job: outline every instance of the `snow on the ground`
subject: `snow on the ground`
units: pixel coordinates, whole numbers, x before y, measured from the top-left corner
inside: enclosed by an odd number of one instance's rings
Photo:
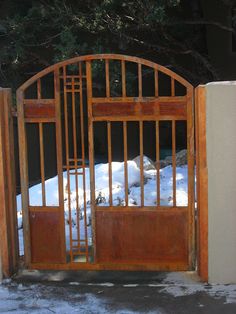
[[[99,294],[86,293],[82,293],[69,289],[68,286],[64,287],[58,287],[39,284],[28,285],[18,284],[9,281],[1,285],[0,283],[0,313],[15,313],[19,314],[32,313],[39,314],[58,313],[63,314],[74,313],[93,314],[91,313],[102,314],[109,314],[113,313],[120,314],[133,314],[138,312],[126,308],[121,304],[119,309],[114,309],[110,299],[108,300],[100,295],[103,291],[97,292]],[[161,314],[157,308],[155,311],[140,311],[137,313],[157,314]]]
[[[141,206],[140,191],[140,170],[134,161],[127,161],[128,175],[128,204],[125,204],[125,197],[124,162],[112,162],[112,182],[113,206]],[[80,229],[80,238],[85,240],[84,207],[83,184],[83,178],[80,174],[78,177],[78,190],[76,194],[76,184],[74,175],[70,175],[70,179],[68,183],[67,172],[63,172],[64,196],[65,218],[66,224],[65,228],[66,234],[66,244],[68,249],[70,247],[69,238],[69,210],[68,201],[70,197],[72,224],[72,235],[73,239],[77,239],[77,213],[76,208],[77,204],[76,200],[78,195],[79,200],[78,202],[80,209],[79,225]],[[96,201],[98,206],[109,206],[109,185],[108,164],[99,164],[95,166],[95,189]],[[168,166],[160,170],[160,201],[162,206],[169,206],[173,205],[173,185],[172,166]],[[187,165],[176,168],[176,200],[177,206],[187,206],[188,198],[188,172]],[[144,206],[156,206],[157,193],[156,170],[144,171]],[[46,206],[58,206],[58,176],[50,179],[45,182],[46,188]],[[88,238],[91,242],[91,219],[90,196],[90,187],[89,168],[85,168],[86,196],[86,205]],[[41,184],[37,184],[29,189],[30,206],[42,206],[42,191]],[[17,196],[18,219],[20,247],[20,253],[23,254],[22,210],[21,209],[21,196]],[[70,196],[68,193],[68,186],[70,186]]]
[[[163,280],[164,286],[161,291],[170,294],[175,297],[179,297],[184,296],[191,295],[195,294],[199,292],[207,292],[211,296],[218,299],[225,297],[225,303],[236,303],[236,284],[229,285],[217,284],[204,284],[200,282],[196,282],[190,278],[186,272],[169,272]]]
[[[122,302],[119,298],[115,299],[117,289],[124,288],[128,295],[136,296],[134,294],[142,288],[146,295],[155,295],[160,298],[168,298],[170,303],[175,302],[174,299],[178,298],[196,296],[195,300],[203,301],[204,305],[198,301],[198,307],[203,307],[210,306],[216,299],[219,304],[223,304],[236,303],[236,285],[209,285],[201,283],[185,283],[185,280],[178,281],[178,277],[182,277],[181,273],[174,273],[174,280],[171,272],[163,282],[158,284],[138,284],[94,283],[65,283],[35,284],[19,284],[9,279],[0,284],[0,313],[15,313],[19,314],[28,313],[42,314],[53,313],[92,313],[103,314],[114,313],[121,314],[146,313],[150,314],[154,313],[159,314],[167,312],[162,308],[157,308],[153,311],[130,310],[133,305],[131,296],[130,303]],[[210,302],[205,296],[213,298]],[[191,309],[191,303],[187,302],[189,304],[187,308]],[[89,286],[86,289],[81,286]],[[167,278],[172,276],[171,281]],[[201,298],[198,293],[202,294]],[[109,292],[110,288],[113,291]]]

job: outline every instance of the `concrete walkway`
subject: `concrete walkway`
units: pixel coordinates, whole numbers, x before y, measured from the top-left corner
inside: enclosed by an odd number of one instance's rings
[[[5,280],[0,287],[0,313],[104,313],[117,313],[121,314],[142,313],[173,314],[183,313],[190,314],[210,313],[217,314],[236,314],[236,285],[208,285],[200,282],[194,273],[131,272],[92,272],[37,271],[22,271],[11,280]]]

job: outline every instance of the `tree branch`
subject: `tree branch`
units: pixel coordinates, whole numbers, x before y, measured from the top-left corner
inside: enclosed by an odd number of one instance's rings
[[[235,33],[235,29],[231,27],[227,26],[224,25],[218,22],[213,21],[195,20],[190,21],[190,20],[188,21],[178,21],[168,22],[164,24],[167,26],[185,25],[196,25],[211,26],[215,26],[221,29],[226,31]]]

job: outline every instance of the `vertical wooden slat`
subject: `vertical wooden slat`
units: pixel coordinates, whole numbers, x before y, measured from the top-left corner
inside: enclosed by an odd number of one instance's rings
[[[154,72],[154,77],[155,91],[155,97],[158,97],[159,96],[159,92],[158,79],[158,71],[156,68]]]
[[[109,61],[107,58],[105,61],[105,67],[106,83],[106,97],[110,97],[110,82],[109,67]]]
[[[94,262],[96,262],[96,231],[95,210],[95,185],[94,164],[94,142],[92,114],[92,86],[91,65],[91,61],[86,61],[86,67],[87,89],[87,94],[88,116],[88,131],[89,153],[89,157],[90,167],[89,165],[90,173],[90,180],[91,202],[91,208],[92,226],[93,248],[93,252]]]
[[[171,79],[171,96],[175,96],[175,80],[172,76]]]
[[[172,172],[173,178],[173,206],[176,206],[176,124],[175,120],[172,120],[172,164],[173,174]],[[171,96],[174,97],[175,95],[175,81],[173,77],[171,77]]]
[[[200,277],[203,281],[208,281],[208,174],[207,165],[206,142],[206,90],[205,86],[197,86],[195,94],[195,127],[196,149],[196,180],[197,184],[196,188],[197,192],[198,216],[198,220],[197,235],[198,241],[197,251],[198,256],[197,260],[198,264],[198,273]]]
[[[81,62],[79,62],[79,66],[80,84],[80,117],[81,137],[81,152],[82,156],[83,176],[83,191],[84,211],[84,227],[85,235],[86,255],[86,262],[88,262],[88,253],[89,255],[88,248],[88,241],[87,222],[87,216],[86,191],[86,185],[85,160],[85,149],[84,144],[85,146],[84,139],[84,119],[83,100],[83,89],[82,70],[82,66]]]
[[[128,157],[127,148],[127,123],[125,120],[123,123],[123,134],[124,152],[124,170],[125,188],[125,206],[128,206],[128,172],[127,161]]]
[[[31,261],[31,251],[30,236],[29,213],[29,198],[28,189],[29,185],[28,180],[28,161],[26,131],[24,117],[24,108],[23,103],[24,95],[22,91],[18,89],[17,94],[17,103],[18,125],[18,131],[19,153],[20,176],[21,180],[21,188],[22,210],[23,221],[24,249],[24,258],[25,266],[27,267]]]
[[[193,113],[194,107],[193,92],[193,88],[189,87],[187,90],[187,145],[188,167],[188,198],[189,220],[189,265],[190,269],[193,269],[195,261],[195,217],[194,210],[195,206],[194,187],[194,126]]]
[[[41,175],[42,193],[42,202],[43,206],[46,206],[46,201],[45,184],[45,173],[44,156],[44,150],[43,133],[43,124],[41,123],[39,123],[39,134],[40,152],[40,167]]]
[[[38,79],[37,82],[37,98],[40,99],[42,98],[41,87],[41,79]]]
[[[126,97],[126,76],[125,61],[123,60],[121,61],[122,77],[122,97]]]
[[[142,96],[142,67],[141,63],[138,63],[138,92],[140,99]]]
[[[141,207],[145,206],[144,205],[144,177],[143,160],[143,121],[139,121],[139,131],[140,149],[140,180],[141,202]]]
[[[68,203],[69,223],[69,229],[70,249],[70,256],[71,262],[73,258],[72,249],[72,222],[71,224],[72,218],[71,213],[71,209],[70,182],[70,177],[69,160],[70,156],[69,155],[69,144],[68,119],[68,107],[67,98],[66,79],[66,68],[67,67],[63,66],[63,77],[64,97],[64,119],[65,139],[66,158],[67,178],[67,183]]]
[[[143,208],[144,204],[144,182],[143,163],[143,121],[140,121],[139,124],[139,130],[140,148],[140,179],[141,205]],[[139,97],[142,97],[142,66],[140,62],[138,65],[138,89]]]
[[[56,143],[57,161],[58,183],[59,202],[60,210],[60,223],[61,227],[60,229],[61,245],[60,249],[63,262],[66,262],[66,255],[65,232],[65,228],[64,211],[64,202],[63,179],[63,172],[62,149],[62,140],[61,117],[61,108],[60,89],[59,68],[57,67],[54,71],[54,88],[55,106],[56,128]]]
[[[109,120],[107,123],[107,132],[108,156],[108,165],[109,183],[109,205],[111,206],[113,205],[112,192],[112,158],[111,135],[111,123]]]
[[[173,187],[173,206],[176,206],[176,125],[175,120],[172,120],[172,165]]]
[[[159,134],[159,121],[156,121],[155,126],[155,131],[156,137],[155,135],[156,141],[156,172],[157,196],[157,206],[160,206],[160,151]]]

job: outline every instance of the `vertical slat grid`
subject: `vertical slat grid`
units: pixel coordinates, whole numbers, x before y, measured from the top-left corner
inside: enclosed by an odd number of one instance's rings
[[[57,161],[58,183],[59,202],[60,210],[60,222],[61,226],[60,230],[61,244],[62,244],[60,248],[61,250],[61,255],[65,263],[66,261],[66,255],[65,232],[64,225],[65,227],[64,212],[64,198],[63,175],[63,171],[62,148],[62,140],[61,117],[61,108],[60,89],[59,68],[57,67],[54,72],[54,84],[55,102],[55,106],[56,128],[56,143]]]
[[[86,181],[85,174],[86,176],[85,169],[85,161],[84,134],[84,121],[83,102],[83,90],[82,71],[82,65],[80,61],[79,63],[79,67],[80,85],[80,118],[81,138],[81,152],[82,156],[83,176],[83,190],[84,210],[84,226],[85,236],[86,256],[86,262],[88,262],[88,244],[87,225],[87,216],[86,209],[87,211],[86,202]]]
[[[42,205],[45,206],[46,206],[46,201],[45,184],[45,174],[44,157],[44,150],[43,133],[43,124],[41,123],[39,123],[39,134],[40,152],[40,169],[41,175],[42,193]]]
[[[105,61],[105,65],[106,81],[106,97],[110,97],[110,83],[109,68],[109,61],[107,58]]]
[[[124,169],[125,187],[125,205],[128,206],[128,172],[127,161],[128,157],[127,150],[127,123],[125,120],[123,123],[123,135],[124,153]]]
[[[158,79],[158,71],[156,68],[154,72],[154,77],[155,91],[155,97],[158,97],[159,96],[159,92]]]
[[[80,212],[79,205],[78,185],[78,164],[77,157],[78,159],[77,148],[77,132],[76,117],[75,98],[75,85],[74,76],[72,79],[72,84],[71,88],[72,92],[72,114],[73,134],[73,140],[74,158],[75,176],[76,202],[76,206],[77,226],[77,231],[78,243],[80,239],[80,233],[79,214],[79,210]]]
[[[41,99],[42,96],[41,91],[41,79],[38,79],[37,82],[37,98],[40,99]]]
[[[143,162],[143,121],[139,121],[139,130],[140,148],[140,185],[141,195],[141,207],[145,206],[144,205],[144,179]]]
[[[176,206],[176,124],[175,120],[172,120],[172,158],[173,180],[173,206]]]
[[[86,67],[87,89],[87,94],[88,116],[88,136],[89,148],[90,176],[90,180],[91,202],[91,206],[92,226],[93,248],[93,252],[94,262],[96,262],[96,231],[95,210],[95,185],[94,164],[94,136],[92,116],[92,101],[91,103],[92,95],[92,87],[91,66],[91,61],[86,61]]]
[[[140,62],[138,65],[138,94],[141,99],[142,96],[142,66]]]
[[[126,97],[126,76],[125,61],[123,60],[121,61],[122,77],[122,97]]]
[[[64,65],[63,70],[63,76],[64,96],[64,119],[65,135],[65,139],[66,159],[67,179],[67,184],[68,202],[69,222],[69,228],[70,248],[70,257],[71,261],[73,260],[72,243],[72,226],[71,219],[72,221],[71,212],[71,205],[70,190],[71,192],[70,185],[70,179],[69,160],[69,143],[68,124],[68,106],[67,99],[66,80],[66,68]]]
[[[160,206],[160,151],[159,134],[159,121],[156,121],[155,125],[156,143],[156,178],[157,196],[157,206]]]
[[[175,96],[175,80],[172,76],[171,79],[171,96]]]
[[[108,152],[108,163],[109,183],[109,205],[111,206],[113,205],[112,194],[112,155],[111,138],[111,123],[109,120],[107,123],[107,134]]]

